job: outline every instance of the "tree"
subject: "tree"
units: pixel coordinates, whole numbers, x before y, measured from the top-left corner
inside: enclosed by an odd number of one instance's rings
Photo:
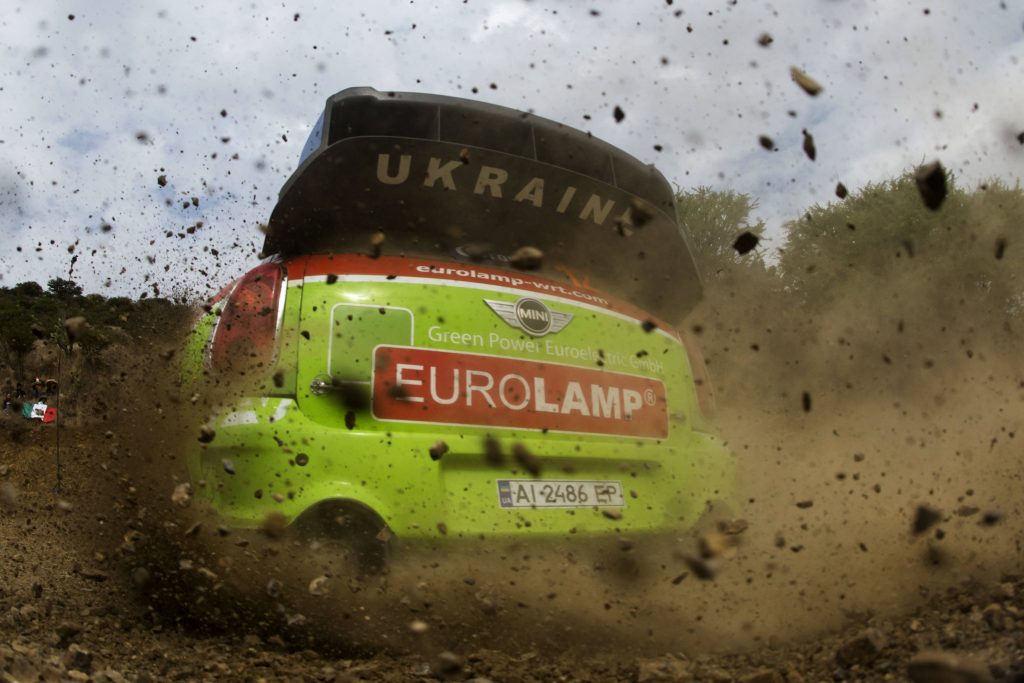
[[[787,223],[788,239],[779,264],[784,280],[809,310],[820,310],[842,300],[864,303],[896,297],[913,302],[917,310],[929,309],[937,317],[951,315],[951,307],[969,307],[973,316],[988,314],[1004,316],[1017,306],[1024,287],[1016,274],[1024,271],[1024,251],[1010,242],[1024,213],[1024,191],[993,180],[970,193],[958,187],[953,177],[947,176],[948,196],[936,212],[924,207],[911,172],[890,181],[869,185],[843,202],[812,206],[801,219]]]
[[[32,289],[22,285],[33,285],[37,283],[23,283],[10,290],[0,290],[0,349],[3,353],[4,359],[14,370],[17,379],[22,379],[24,374],[23,360],[25,355],[31,350],[37,336],[33,333],[34,319],[31,309],[24,304],[36,300],[37,296]]]
[[[958,212],[964,195],[956,186],[953,178],[948,178],[949,194],[940,212],[931,211],[923,205],[911,173],[907,173],[897,179],[867,185],[844,201],[811,206],[800,219],[786,223],[787,241],[779,265],[789,286],[814,298],[832,291],[839,281],[846,281],[854,272],[877,278],[890,271],[898,261],[901,265],[918,255],[938,228]]]
[[[14,370],[16,378],[20,380],[24,375],[24,357],[32,348],[35,338],[29,327],[10,315],[10,310],[0,311],[0,348],[3,352],[6,361]]]
[[[752,222],[751,214],[757,207],[757,203],[748,195],[733,191],[717,191],[705,186],[700,186],[689,191],[678,191],[676,195],[676,213],[679,224],[689,240],[694,257],[700,271],[706,279],[738,265],[764,265],[757,249],[741,256],[733,247],[736,238],[745,231],[760,236],[765,227],[763,221]]]
[[[82,287],[71,280],[60,278],[53,278],[47,282],[47,289],[49,293],[61,299],[69,299],[81,296],[83,292]]]
[[[41,285],[33,281],[27,281],[18,284],[11,288],[12,293],[17,296],[23,296],[34,297],[43,295],[44,291]]]

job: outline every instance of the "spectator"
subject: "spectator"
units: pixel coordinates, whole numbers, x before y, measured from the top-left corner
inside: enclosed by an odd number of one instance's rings
[[[3,412],[9,412],[13,405],[13,397],[12,393],[8,391],[5,395],[3,401]]]
[[[25,399],[26,393],[21,383],[17,383],[14,396],[15,400],[20,400],[18,401]]]
[[[38,401],[39,397],[41,396],[44,385],[40,378],[37,376],[31,386],[32,392],[32,397],[34,401]]]

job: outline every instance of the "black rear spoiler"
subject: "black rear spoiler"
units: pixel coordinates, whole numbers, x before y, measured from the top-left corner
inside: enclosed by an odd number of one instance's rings
[[[458,258],[468,245],[499,260],[524,245],[542,249],[546,264],[563,268],[662,317],[675,321],[687,313],[701,297],[701,284],[685,237],[676,224],[673,189],[655,168],[586,133],[534,115],[491,104],[438,95],[380,92],[370,88],[348,88],[331,97],[307,143],[299,167],[284,185],[271,216],[263,253],[290,255],[329,250],[366,252],[372,232],[386,233],[385,252]]]

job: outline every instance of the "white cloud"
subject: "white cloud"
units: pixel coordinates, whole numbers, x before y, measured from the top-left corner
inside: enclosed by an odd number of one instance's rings
[[[532,37],[544,36],[562,41],[568,40],[569,36],[562,29],[561,23],[546,9],[519,0],[492,3],[488,8],[486,16],[470,35],[472,41],[476,43],[489,42],[501,34],[511,35],[512,40],[519,41],[525,35]]]
[[[1012,182],[1020,177],[1024,102],[1018,79],[1023,51],[1020,11],[938,2],[780,0],[771,5],[720,0],[680,3],[577,3],[505,0],[487,3],[254,3],[242,12],[219,2],[187,6],[93,1],[71,12],[46,3],[25,3],[0,18],[0,231],[5,248],[0,258],[0,284],[66,275],[76,239],[76,275],[92,290],[110,278],[113,292],[137,294],[154,281],[162,287],[214,288],[253,263],[261,240],[255,225],[269,217],[278,189],[295,167],[302,144],[326,97],[347,86],[362,85],[472,97],[524,109],[591,131],[658,167],[681,187],[705,185],[753,194],[778,237],[780,224],[812,203],[828,201],[838,179],[851,188],[892,176],[924,159],[939,157],[967,183],[998,175]],[[827,87],[818,99],[807,98],[788,78],[792,64],[804,68]],[[820,154],[813,164],[800,151],[803,127],[813,132]],[[773,136],[780,151],[767,153],[757,145],[758,134]],[[766,30],[775,38],[767,49],[755,41]],[[610,112],[619,104],[627,119],[616,125]],[[189,236],[184,230],[201,219],[204,226]],[[105,220],[115,227],[109,234],[98,229]],[[181,208],[196,195],[201,206]]]

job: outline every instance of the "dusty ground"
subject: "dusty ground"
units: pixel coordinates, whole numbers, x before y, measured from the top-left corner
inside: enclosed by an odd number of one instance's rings
[[[961,334],[924,335],[884,350],[894,365],[867,351],[879,336],[866,326],[857,352],[813,354],[831,347],[823,324],[813,345],[806,331],[759,333],[756,325],[716,332],[711,318],[704,340],[720,392],[719,430],[736,456],[743,504],[738,542],[703,565],[688,563],[672,544],[621,538],[597,548],[491,547],[400,556],[385,574],[354,578],[330,553],[284,534],[250,536],[227,528],[180,493],[186,476],[176,446],[197,436],[194,427],[179,431],[171,422],[183,406],[158,368],[174,364],[122,359],[124,374],[94,383],[97,391],[126,399],[100,405],[60,431],[61,487],[56,491],[57,428],[4,414],[0,432],[0,672],[7,680],[281,680],[702,681],[754,683],[817,681],[1024,681],[1024,500],[1021,496],[1024,380],[1013,335],[973,341],[973,354],[958,353]],[[801,373],[782,361],[799,358]],[[921,367],[928,356],[946,361]]]
[[[721,562],[715,579],[702,581],[679,565],[632,582],[602,573],[591,559],[512,549],[495,563],[473,558],[408,558],[389,575],[346,584],[332,578],[330,597],[310,596],[309,581],[321,571],[308,563],[308,551],[285,538],[248,544],[193,510],[171,504],[178,466],[158,430],[132,434],[132,420],[62,430],[62,488],[55,492],[55,428],[8,418],[0,442],[0,532],[5,553],[0,568],[0,669],[7,680],[430,680],[744,681],[899,680],[936,681],[1024,680],[1024,582],[1020,574],[1019,450],[1011,437],[971,457],[963,467],[905,468],[888,459],[874,428],[858,437],[877,448],[854,451],[858,436],[843,439],[843,449],[827,446],[835,431],[855,425],[817,425],[784,445],[805,450],[785,462],[769,456],[775,445],[747,443],[739,416],[723,417],[747,460],[748,528],[736,553]],[[910,533],[920,504],[933,506],[939,517],[920,535]],[[654,547],[625,549],[655,564],[664,559]],[[927,489],[915,484],[922,472],[933,480]],[[239,588],[255,597],[240,601]]]

